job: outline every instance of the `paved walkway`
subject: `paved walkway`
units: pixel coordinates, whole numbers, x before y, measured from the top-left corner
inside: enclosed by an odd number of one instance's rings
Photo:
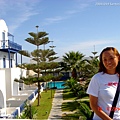
[[[63,97],[62,93],[63,95],[63,90],[56,90],[56,92],[55,92],[52,104],[52,108],[49,115],[48,120],[54,120],[52,119],[59,120],[63,120],[61,119],[62,115],[62,111],[61,106],[63,101]]]

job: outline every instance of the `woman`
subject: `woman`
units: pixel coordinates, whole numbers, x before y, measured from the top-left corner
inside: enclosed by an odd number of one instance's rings
[[[104,49],[103,50],[100,55],[100,61],[99,68],[99,72],[93,76],[88,87],[87,92],[89,95],[90,100],[90,104],[91,108],[94,112],[93,120],[120,120],[120,96],[118,99],[117,105],[115,110],[114,113],[113,119],[109,117],[110,112],[114,98],[116,91],[117,86],[119,81],[119,68],[118,64],[120,60],[119,52],[118,52],[116,48],[112,47],[108,47]]]

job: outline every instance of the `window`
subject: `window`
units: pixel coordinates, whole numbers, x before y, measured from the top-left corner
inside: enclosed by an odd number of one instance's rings
[[[12,69],[12,59],[10,59],[10,64]]]
[[[2,32],[2,38],[3,44],[3,48],[5,48],[5,34],[6,33]]]
[[[7,59],[3,58],[3,68],[6,68],[6,60]]]

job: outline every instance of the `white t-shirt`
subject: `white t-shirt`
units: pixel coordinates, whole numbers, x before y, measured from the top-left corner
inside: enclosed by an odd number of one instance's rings
[[[117,86],[118,84],[119,78],[117,74],[112,75],[101,72],[100,72],[96,74],[95,74],[92,78],[88,87],[87,92],[87,93],[96,97],[98,97],[98,105],[103,111],[109,115],[112,105],[116,91]],[[113,120],[120,120],[120,95],[118,99],[118,100],[114,114]],[[94,115],[93,120],[103,120],[95,114]]]

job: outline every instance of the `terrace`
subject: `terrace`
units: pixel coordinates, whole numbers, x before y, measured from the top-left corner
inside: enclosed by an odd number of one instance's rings
[[[14,42],[14,36],[12,34],[8,33],[8,40],[3,39],[3,40],[0,41],[1,42],[0,45],[0,50],[3,51],[8,51],[8,49],[13,51],[17,51],[22,50],[22,46]]]

